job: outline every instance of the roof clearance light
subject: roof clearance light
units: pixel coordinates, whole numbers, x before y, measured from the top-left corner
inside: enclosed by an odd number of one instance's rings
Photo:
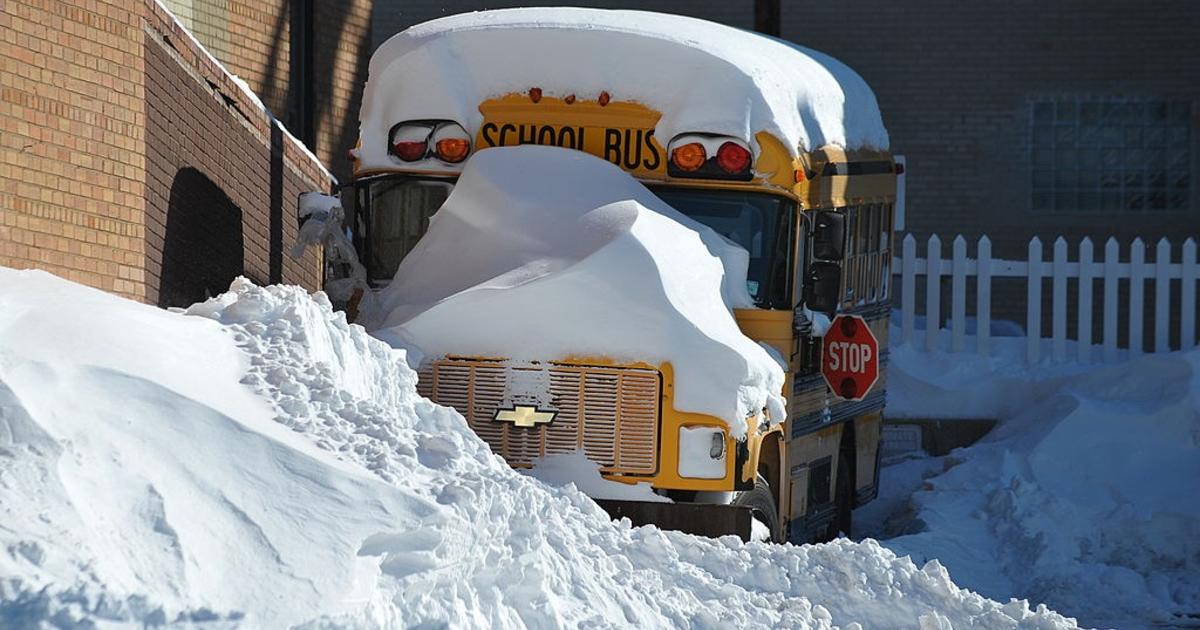
[[[707,160],[707,155],[704,146],[697,142],[692,142],[675,148],[671,153],[671,160],[674,165],[681,170],[687,172],[692,172],[701,168]]]
[[[726,172],[732,174],[737,174],[745,172],[749,169],[752,159],[750,152],[742,146],[733,142],[727,141],[722,144],[717,151],[716,160],[719,167]]]

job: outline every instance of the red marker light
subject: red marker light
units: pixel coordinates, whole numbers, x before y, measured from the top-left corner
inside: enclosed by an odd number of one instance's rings
[[[529,95],[533,103],[538,103],[542,96],[542,92],[541,88],[535,87],[529,90]]]
[[[394,143],[393,148],[395,154],[402,160],[411,162],[419,160],[424,158],[427,152],[427,145],[425,141],[399,141]]]
[[[751,163],[752,157],[748,150],[735,142],[725,142],[719,148],[716,157],[717,164],[720,168],[728,173],[734,174],[741,173],[749,169]]]

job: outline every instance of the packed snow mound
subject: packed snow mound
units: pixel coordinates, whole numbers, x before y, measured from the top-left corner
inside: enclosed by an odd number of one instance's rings
[[[784,419],[783,370],[763,348],[742,334],[730,309],[753,304],[746,290],[747,252],[712,230],[680,214],[612,163],[584,153],[555,147],[523,146],[486,149],[470,160],[450,197],[434,216],[428,231],[402,262],[382,298],[384,322],[374,334],[434,358],[448,355],[497,356],[517,361],[549,361],[575,357],[604,357],[623,363],[671,364],[675,374],[675,408],[723,418],[738,437],[746,432],[744,418],[769,406],[774,423]]]
[[[1067,628],[1071,621],[1016,600],[1003,605],[956,587],[936,561],[921,568],[872,542],[793,547],[705,539],[612,521],[588,498],[572,487],[554,488],[511,470],[472,434],[459,414],[418,397],[403,355],[346,322],[319,293],[311,297],[297,287],[257,287],[240,280],[225,294],[180,315],[127,301],[41,273],[0,269],[0,627],[136,624],[229,627],[568,627],[898,627]]]
[[[1094,626],[1190,625],[1200,603],[1200,350],[1143,357],[1113,365],[1046,364],[1029,368],[1022,359],[1025,338],[992,339],[997,348],[991,357],[922,352],[906,345],[893,349],[889,393],[903,396],[912,415],[961,409],[988,412],[1001,422],[982,442],[927,465],[928,460],[907,461],[882,471],[885,495],[888,481],[911,469],[924,478],[910,498],[911,517],[894,525],[907,534],[884,541],[889,548],[920,558],[939,558],[959,582],[988,596],[1015,595],[1045,602]]]
[[[371,59],[361,112],[360,157],[365,168],[395,166],[387,153],[389,130],[398,122],[420,119],[453,119],[475,137],[483,121],[478,106],[487,99],[540,87],[547,96],[593,99],[606,90],[617,100],[638,102],[662,113],[654,134],[664,145],[679,133],[702,132],[737,136],[756,148],[755,133],[771,132],[793,152],[816,149],[829,144],[845,147],[887,149],[888,139],[873,92],[855,72],[827,55],[777,39],[694,18],[648,12],[568,8],[524,8],[458,14],[417,25],[394,36],[379,47]],[[417,82],[422,89],[406,89]]]

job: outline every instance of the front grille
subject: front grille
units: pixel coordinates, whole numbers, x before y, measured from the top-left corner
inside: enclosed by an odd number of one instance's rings
[[[463,415],[472,429],[512,466],[529,466],[537,457],[582,451],[606,473],[651,474],[656,470],[661,386],[658,372],[644,369],[567,366],[514,366],[495,361],[444,359],[422,368],[418,384],[419,392],[437,403],[453,407]],[[510,422],[493,420],[497,409],[510,408],[514,405],[529,405],[558,412],[552,422],[531,427],[519,427]],[[528,382],[545,383],[544,391],[530,392]]]

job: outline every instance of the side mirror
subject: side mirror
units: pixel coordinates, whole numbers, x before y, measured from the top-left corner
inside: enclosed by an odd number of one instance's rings
[[[841,286],[841,267],[839,263],[817,261],[811,264],[804,288],[805,304],[810,310],[827,314],[832,317],[836,312],[840,302]]]
[[[310,218],[318,218],[323,219],[329,217],[334,208],[341,208],[341,202],[339,197],[317,192],[305,192],[298,196],[296,212],[298,227],[302,227]]]
[[[816,213],[813,235],[813,256],[815,260],[841,261],[845,252],[845,216],[833,211],[820,211]]]

